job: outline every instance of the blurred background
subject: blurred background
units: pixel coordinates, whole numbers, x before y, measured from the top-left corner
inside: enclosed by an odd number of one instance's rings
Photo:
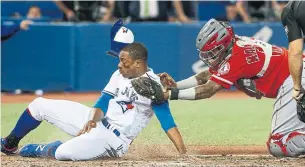
[[[200,29],[206,21],[212,18],[231,22],[237,35],[253,36],[261,40],[280,46],[287,47],[288,42],[283,28],[280,21],[280,14],[287,1],[173,1],[142,0],[138,1],[27,1],[1,2],[1,91],[10,93],[31,92],[38,90],[45,92],[88,92],[101,91],[111,75],[117,68],[118,59],[104,54],[110,47],[110,29],[113,23],[119,18],[123,18],[126,26],[134,32],[135,40],[144,43],[149,49],[149,64],[157,73],[165,71],[172,75],[177,80],[183,79],[200,71],[207,68],[204,63],[199,60],[195,45],[196,36]]]

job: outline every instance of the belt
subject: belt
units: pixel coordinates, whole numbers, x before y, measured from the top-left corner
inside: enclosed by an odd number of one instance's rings
[[[112,130],[113,130],[113,132],[118,138],[121,134],[117,129],[113,128],[110,129],[111,125],[106,119],[102,119],[101,123],[102,121],[102,123],[107,129]]]

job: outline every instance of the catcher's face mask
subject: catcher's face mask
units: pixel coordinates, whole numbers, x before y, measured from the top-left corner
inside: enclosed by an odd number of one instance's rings
[[[232,48],[232,44],[234,40],[234,33],[232,28],[229,24],[224,22],[218,21],[212,18],[205,24],[198,34],[196,40],[196,47],[199,52],[199,58],[204,62],[210,67],[213,69],[217,69],[219,65],[223,62],[228,55],[229,55]]]
[[[199,55],[200,59],[206,63],[209,67],[213,67],[219,64],[220,62],[220,55],[223,51],[224,49],[223,45],[220,45],[210,50],[206,51],[200,51],[199,49]]]

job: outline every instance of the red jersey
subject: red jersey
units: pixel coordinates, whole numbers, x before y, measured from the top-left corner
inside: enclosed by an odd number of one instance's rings
[[[288,63],[288,52],[286,49],[269,44],[265,42],[248,37],[241,37],[237,36],[235,42],[233,46],[232,53],[225,62],[220,65],[218,71],[214,71],[210,70],[212,74],[210,80],[211,80],[227,89],[232,85],[236,84],[237,80],[241,78],[251,78],[255,77],[256,86],[257,90],[261,92],[265,97],[272,98],[276,98],[278,90],[283,83],[288,77],[290,75]]]

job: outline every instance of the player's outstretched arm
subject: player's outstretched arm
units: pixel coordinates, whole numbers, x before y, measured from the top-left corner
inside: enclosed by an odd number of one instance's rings
[[[206,70],[201,72],[186,79],[176,82],[175,81],[170,75],[164,72],[165,73],[158,74],[164,87],[174,88],[178,88],[180,90],[186,89],[197,86],[197,85],[201,85],[206,83],[209,79],[211,75],[212,74],[208,71],[210,70]]]
[[[204,70],[206,71],[203,71],[195,75],[195,77],[197,81],[198,85],[206,84],[211,76],[211,72],[210,74],[209,70]]]
[[[186,153],[186,149],[181,135],[177,127],[174,127],[172,128],[167,131],[167,135],[173,143],[180,154],[184,154]]]
[[[176,88],[172,88],[172,89],[164,93],[164,95],[166,99],[177,100],[179,99],[184,100],[196,100],[208,98],[212,97],[215,94],[219,91],[225,88],[222,87],[222,86],[210,80],[207,80],[209,81],[205,84],[204,84],[194,87],[188,89],[180,90]]]
[[[106,113],[108,108],[109,102],[113,97],[112,95],[106,93],[102,93],[102,94],[96,102],[96,103],[90,112],[91,115],[88,122],[84,125],[84,128],[76,135],[78,136],[85,133],[89,132],[91,129],[96,127],[96,123],[98,122],[103,118]]]
[[[186,149],[183,140],[171,114],[169,106],[168,101],[165,102],[161,104],[153,104],[152,107],[155,113],[155,114],[159,121],[163,129],[167,134],[170,139],[174,144],[180,154],[184,154],[186,153]]]

